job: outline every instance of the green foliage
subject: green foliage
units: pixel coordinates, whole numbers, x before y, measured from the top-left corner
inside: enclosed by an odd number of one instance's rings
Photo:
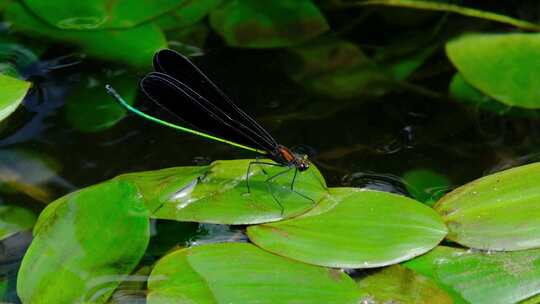
[[[490,250],[520,250],[540,247],[540,226],[537,219],[540,215],[540,186],[538,182],[540,178],[540,163],[534,163],[503,171],[478,179],[459,188],[445,195],[437,204],[435,208],[443,218],[449,229],[448,239],[469,247]]]
[[[199,22],[221,3],[224,1],[222,0],[205,0],[189,1],[184,1],[180,7],[154,21],[161,28],[168,31],[175,30],[191,26]]]
[[[35,17],[19,4],[14,2],[7,9],[5,13],[5,18],[13,24],[14,30],[35,37],[46,37],[54,41],[70,43],[78,46],[89,55],[102,59],[122,62],[139,67],[148,67],[151,62],[151,58],[156,51],[166,47],[167,43],[163,34],[157,26],[152,24],[143,25],[125,30],[114,30],[92,31],[79,32],[75,31],[67,31],[54,28],[48,25]]]
[[[308,40],[328,30],[329,26],[323,15],[311,0],[298,0],[294,1],[282,0],[266,1],[235,0],[227,2],[217,9],[211,12],[210,17],[211,27],[222,36],[229,45],[237,47],[268,48],[284,47],[294,45]]]
[[[51,1],[29,0],[24,0],[25,5],[35,14],[41,17],[51,25],[61,29],[74,30],[87,30],[129,28],[134,27],[150,20],[179,7],[189,0],[163,0],[145,1],[143,6],[138,0],[129,0],[109,1],[105,0],[83,1],[55,0]]]
[[[358,303],[358,291],[353,280],[341,271],[297,262],[268,253],[250,244],[231,243],[198,246],[176,251],[162,258],[154,268],[149,279],[149,287],[148,304],[157,304],[182,302],[197,303],[314,303]]]
[[[29,230],[32,228],[36,219],[36,214],[30,210],[18,206],[12,205],[0,205],[0,240],[5,239],[19,232]]]
[[[148,213],[138,195],[136,188],[129,183],[120,181],[110,181],[72,193],[53,202],[41,213],[34,229],[34,239],[25,255],[18,274],[17,289],[18,295],[24,303],[73,303],[78,302],[104,303],[113,291],[137,265],[147,246],[149,237],[149,228]],[[105,280],[99,279],[109,277]]]
[[[540,249],[522,251],[494,253],[460,249],[440,246],[427,254],[405,263],[404,265],[432,279],[454,296],[454,303],[476,303],[480,304],[515,303],[528,298],[537,294],[540,275]]]
[[[447,177],[439,173],[429,169],[414,169],[416,170],[411,170],[404,173],[403,178],[406,187],[408,191],[413,198],[430,206],[434,205],[440,197],[444,195],[445,191],[451,189],[451,182]]]
[[[540,40],[540,34],[473,34],[463,36],[446,44],[447,55],[465,80],[473,86],[492,98],[510,106],[532,109],[540,108],[540,93],[538,89],[540,85]]]
[[[19,106],[27,92],[30,87],[30,83],[23,80],[20,80],[0,73],[0,86],[2,89],[2,93],[0,97],[0,121],[4,120],[7,117]]]
[[[125,116],[126,110],[117,103],[108,95],[104,89],[105,85],[109,83],[123,94],[124,98],[131,104],[133,103],[137,89],[137,82],[124,75],[121,75],[125,77],[116,77],[112,80],[108,79],[104,81],[97,80],[93,77],[89,78],[87,82],[82,82],[75,88],[73,93],[69,96],[64,112],[65,118],[72,126],[82,132],[97,132],[105,130],[113,126]]]
[[[393,265],[382,269],[368,276],[360,278],[358,282],[362,295],[361,300],[365,302],[371,301],[375,303],[427,304],[429,303],[448,304],[454,303],[451,297],[432,280],[400,265]]]
[[[383,192],[359,190],[352,188],[334,188],[330,190],[331,195],[307,213],[295,218],[279,222],[247,227],[250,240],[262,248],[280,255],[308,263],[332,267],[363,268],[377,267],[394,264],[424,253],[436,246],[446,236],[446,228],[438,215],[430,208],[406,197]]]

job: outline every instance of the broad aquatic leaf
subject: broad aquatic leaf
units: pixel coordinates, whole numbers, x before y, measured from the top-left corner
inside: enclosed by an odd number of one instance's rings
[[[14,205],[0,205],[0,240],[3,240],[17,233],[22,231],[31,230],[36,220],[36,214],[30,210],[25,208]]]
[[[467,82],[485,94],[507,105],[531,109],[540,108],[540,68],[540,34],[532,34],[516,33],[514,34],[469,34],[448,42],[446,46],[447,55]]]
[[[180,29],[194,25],[200,21],[219,5],[224,1],[222,0],[198,0],[196,1],[184,1],[180,7],[161,17],[154,21],[159,27],[166,31]]]
[[[407,197],[389,193],[351,188],[331,188],[330,195],[318,205],[307,213],[295,218],[274,223],[251,226],[247,230],[250,240],[262,248],[280,255],[308,263],[333,267],[360,268],[370,268],[393,264],[410,259],[435,247],[446,236],[446,228],[440,217],[430,208]]]
[[[30,87],[30,83],[23,80],[20,80],[0,73],[0,85],[1,89],[0,100],[0,121],[4,120],[7,117],[16,110],[16,109],[21,103],[27,92]]]
[[[185,0],[157,0],[149,1],[127,0],[110,1],[104,0],[82,1],[57,0],[51,1],[28,0],[23,1],[31,11],[46,21],[51,25],[61,29],[74,30],[91,30],[117,28],[130,28],[157,17],[191,1]]]
[[[8,8],[5,14],[5,18],[12,23],[14,30],[32,36],[40,38],[46,37],[52,40],[73,44],[78,46],[90,56],[106,60],[123,62],[138,67],[147,67],[151,64],[153,55],[157,50],[166,48],[167,44],[166,40],[162,32],[156,25],[150,24],[143,25],[127,30],[78,31],[69,31],[52,28],[40,20],[37,19],[18,3],[13,2]]]
[[[250,244],[242,243],[223,243],[197,246],[176,251],[162,258],[154,268],[149,279],[148,304],[177,303],[277,303],[308,303],[313,304],[344,303],[358,303],[358,291],[353,280],[339,270],[320,267],[297,262],[268,253]]]
[[[250,193],[248,193],[246,178],[249,163],[256,160],[245,159],[243,160],[216,161],[207,167],[183,167],[154,171],[128,174],[117,178],[124,180],[130,180],[136,184],[149,209],[153,211],[152,216],[159,219],[170,219],[174,220],[224,224],[249,224],[275,221],[300,214],[310,209],[328,193],[322,177],[315,166],[303,172],[298,172],[294,185],[294,192],[290,189],[295,173],[293,168],[264,165],[252,165],[249,179]],[[273,181],[267,182],[267,179],[281,173]]]
[[[105,87],[105,83],[110,83],[117,91],[121,93],[127,102],[131,104],[134,102],[135,95],[137,91],[137,81],[121,74],[114,79],[105,81],[100,81],[93,78],[86,82],[81,82],[79,86],[75,88],[74,92],[69,95],[64,111],[65,119],[74,127],[82,132],[99,132],[107,129],[113,126],[125,116],[126,110],[107,94]]]
[[[468,247],[493,250],[519,250],[540,247],[540,201],[540,163],[533,163],[492,174],[469,183],[445,195],[435,206],[436,211],[440,213],[449,228],[448,239]]]
[[[322,37],[300,46],[288,49],[283,65],[289,67],[288,73],[294,81],[299,83],[310,90],[337,99],[343,99],[361,96],[380,96],[388,90],[390,78],[369,58],[365,55],[359,47],[352,43],[330,37]]]
[[[404,264],[405,266],[433,279],[442,287],[454,296],[454,303],[497,304],[515,303],[540,293],[540,249],[512,252],[485,252],[440,246],[428,253]]]
[[[210,22],[213,29],[224,38],[228,45],[238,47],[265,48],[286,47],[306,41],[328,30],[329,26],[324,17],[311,0],[275,0],[270,2],[246,0],[234,0],[225,3],[210,14]]]
[[[23,303],[104,303],[114,290],[136,266],[143,255],[149,241],[149,226],[148,213],[134,186],[127,182],[113,180],[77,191],[60,198],[49,205],[41,214],[34,229],[34,239],[25,255],[18,275],[17,292]]]
[[[453,304],[453,299],[432,280],[426,277],[400,265],[394,265],[379,270],[372,274],[358,279],[358,286],[360,287],[362,296],[360,303],[383,303],[416,304],[428,304],[432,303],[443,304]]]
[[[403,179],[407,190],[413,198],[430,206],[434,205],[440,197],[442,197],[446,191],[450,189],[452,184],[447,177],[439,173],[429,169],[415,169],[407,171],[403,175]]]

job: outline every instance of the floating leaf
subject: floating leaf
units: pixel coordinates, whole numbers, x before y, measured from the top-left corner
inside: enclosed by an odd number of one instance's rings
[[[220,4],[224,0],[198,0],[196,1],[185,1],[180,7],[161,17],[154,21],[159,26],[164,30],[174,30],[191,26],[197,23],[207,15]]]
[[[15,111],[22,101],[30,87],[30,83],[25,81],[21,80],[2,74],[0,74],[0,86],[2,89],[2,93],[0,99],[0,121],[4,120],[8,116]]]
[[[247,230],[250,240],[262,248],[280,255],[313,264],[335,267],[360,268],[378,267],[397,263],[412,258],[425,252],[436,246],[446,236],[446,228],[438,215],[430,208],[409,198],[389,193],[349,188],[334,188],[326,199],[307,213],[292,219],[274,223],[251,226]]]
[[[94,80],[89,82],[92,87],[88,87],[82,83],[75,90],[68,98],[68,102],[64,108],[65,119],[74,127],[82,132],[97,132],[105,130],[113,126],[125,116],[126,110],[107,94],[105,88],[105,82]],[[133,103],[137,89],[137,81],[122,75],[111,81],[105,81],[112,84],[114,88],[121,92],[126,101],[131,104]]]
[[[228,45],[239,47],[263,48],[282,47],[294,45],[308,40],[326,31],[329,27],[324,17],[311,0],[298,0],[294,1],[284,0],[275,0],[271,2],[246,0],[229,1],[210,13],[210,22],[213,29],[224,38]]]
[[[353,280],[339,270],[320,267],[297,262],[268,253],[252,245],[243,243],[223,243],[198,246],[180,250],[170,254],[159,261],[153,270],[148,283],[149,289],[148,304],[177,303],[307,303],[313,304],[320,303],[358,303],[358,291]]]
[[[85,1],[80,1],[58,0],[44,2],[39,0],[24,0],[27,7],[34,13],[49,23],[49,24],[61,29],[76,30],[89,30],[115,28],[130,28],[157,17],[192,1],[180,0],[158,0],[141,2],[136,0],[129,0],[109,1],[105,0]]]
[[[36,215],[31,211],[25,208],[20,207],[13,205],[0,205],[0,240],[5,239],[19,232],[27,230],[31,230],[36,220]]]
[[[433,279],[442,287],[453,294],[455,303],[495,304],[516,303],[539,293],[540,279],[540,249],[515,252],[497,253],[488,253],[440,246],[427,254],[405,263],[405,266]]]
[[[24,257],[18,276],[17,287],[18,295],[24,303],[104,303],[114,290],[137,265],[147,246],[149,238],[149,226],[148,215],[135,187],[129,183],[122,181],[109,181],[67,195],[51,203],[41,214],[34,229],[34,239]]]
[[[435,206],[436,211],[441,214],[449,229],[448,239],[469,247],[494,250],[518,250],[540,247],[540,224],[538,220],[540,213],[540,163],[535,163],[499,172],[476,180],[461,187],[445,195]]]
[[[372,274],[358,280],[358,284],[361,290],[362,297],[360,303],[389,303],[412,304],[427,304],[431,303],[446,304],[453,304],[452,298],[432,280],[409,269],[399,265],[394,265],[382,269]]]
[[[531,109],[540,108],[540,68],[540,34],[472,34],[461,37],[447,43],[446,48],[447,55],[467,82],[485,94],[507,105]]]
[[[434,205],[439,198],[444,195],[445,191],[450,189],[451,183],[447,177],[430,169],[416,169],[405,172],[403,178],[406,188],[413,198],[430,206]]]
[[[126,30],[80,31],[66,31],[53,28],[36,18],[18,3],[13,2],[8,8],[5,14],[5,18],[13,24],[13,29],[20,32],[43,39],[43,37],[62,42],[70,43],[81,47],[88,55],[103,59],[114,61],[120,61],[138,67],[146,67],[151,64],[153,55],[157,50],[166,48],[167,44],[164,35],[156,25],[148,24]]]
[[[224,224],[249,224],[274,221],[293,216],[303,213],[314,206],[321,198],[327,194],[323,179],[316,167],[312,166],[309,170],[297,174],[294,185],[294,192],[290,188],[296,171],[291,168],[266,165],[252,165],[249,179],[250,193],[248,193],[246,178],[249,163],[256,160],[241,160],[219,161],[214,162],[208,167],[181,167],[155,171],[127,174],[117,178],[124,180],[129,180],[136,184],[149,209],[153,211],[153,218]],[[273,181],[266,182],[267,179],[280,173]]]

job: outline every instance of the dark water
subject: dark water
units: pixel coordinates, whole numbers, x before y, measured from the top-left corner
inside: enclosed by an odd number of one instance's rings
[[[540,120],[534,117],[504,117],[475,108],[464,106],[446,96],[446,87],[453,73],[450,64],[441,58],[432,59],[440,65],[440,72],[426,83],[424,78],[412,79],[412,83],[420,87],[425,86],[441,95],[436,97],[412,89],[396,88],[382,97],[361,97],[345,100],[335,100],[309,92],[287,78],[276,51],[225,50],[216,48],[195,59],[213,80],[244,109],[263,124],[283,144],[312,154],[314,163],[320,168],[329,186],[367,187],[406,194],[405,186],[400,178],[405,171],[421,168],[431,169],[447,176],[457,186],[491,172],[537,160],[540,152],[539,142]],[[45,54],[43,62],[23,69],[25,76],[36,81],[36,86],[15,114],[0,125],[0,150],[26,151],[51,160],[56,170],[55,176],[42,185],[54,199],[74,190],[100,182],[122,173],[157,169],[174,166],[188,166],[222,159],[249,158],[255,156],[228,146],[187,135],[147,122],[130,115],[108,130],[96,133],[81,133],[66,122],[64,112],[66,97],[89,73],[105,73],[123,69],[86,59],[79,64],[51,70],[58,63],[53,59],[69,54],[70,50],[56,49]],[[163,222],[153,225],[154,237],[145,261],[150,262],[175,245],[245,239],[239,227]],[[10,299],[14,300],[15,274],[25,249],[31,240],[29,233],[15,235],[0,244],[0,273],[9,276]],[[2,193],[0,201],[29,206],[37,212],[45,205],[25,193]],[[125,71],[123,75],[137,82],[142,72]],[[186,232],[180,236],[170,233],[180,229]]]

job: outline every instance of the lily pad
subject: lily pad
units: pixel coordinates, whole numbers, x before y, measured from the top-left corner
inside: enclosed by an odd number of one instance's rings
[[[467,82],[485,94],[507,105],[531,109],[540,108],[540,68],[540,34],[530,34],[517,33],[513,34],[472,34],[463,36],[447,43],[446,48],[447,55]]]
[[[403,178],[406,188],[413,198],[430,206],[434,205],[440,197],[442,197],[446,191],[450,189],[452,184],[447,177],[439,173],[429,169],[414,169],[416,170],[411,170],[404,173]]]
[[[166,48],[167,44],[165,37],[159,28],[153,24],[148,24],[125,30],[82,31],[68,31],[53,28],[35,17],[31,14],[19,3],[14,2],[6,9],[5,16],[6,20],[12,23],[14,30],[25,34],[43,39],[44,37],[61,42],[70,43],[78,46],[90,56],[112,61],[118,61],[139,67],[147,67],[151,64],[153,55],[157,50]]]
[[[239,47],[266,48],[285,47],[304,42],[328,30],[329,26],[326,20],[317,7],[311,0],[275,0],[270,2],[246,0],[236,0],[227,2],[210,13],[210,22],[213,29],[224,38],[228,45]]]
[[[166,31],[180,29],[194,25],[200,21],[219,5],[224,1],[222,0],[198,0],[196,1],[186,1],[178,8],[159,18],[154,21],[161,28]]]
[[[30,210],[18,206],[12,205],[0,205],[0,240],[5,239],[17,233],[22,231],[31,230],[36,220],[36,215]]]
[[[404,264],[405,266],[433,279],[449,292],[453,292],[455,303],[461,303],[496,304],[516,303],[534,296],[540,292],[540,249],[515,252],[484,252],[440,246],[427,254],[417,258]]]
[[[540,163],[533,163],[492,174],[476,180],[456,189],[443,197],[435,206],[436,211],[441,214],[449,229],[448,239],[452,240],[468,247],[493,250],[519,250],[540,247],[540,224],[538,220],[540,213]]]
[[[51,203],[41,214],[34,229],[34,239],[25,255],[18,275],[17,288],[18,295],[24,303],[104,303],[114,290],[136,266],[143,255],[149,241],[149,226],[148,213],[138,194],[137,189],[129,183],[122,181],[109,181],[67,195]]]
[[[125,116],[126,110],[107,94],[104,88],[106,83],[111,83],[118,91],[122,93],[126,101],[131,104],[134,102],[135,95],[137,91],[137,82],[122,74],[118,79],[103,81],[98,81],[94,78],[87,82],[80,84],[68,98],[64,111],[65,119],[74,127],[82,132],[99,132],[107,129],[113,126]],[[87,88],[88,84],[92,87]]]
[[[451,297],[432,280],[411,270],[400,265],[394,265],[382,269],[370,275],[361,278],[358,282],[362,295],[360,303],[388,303],[411,304],[427,304],[431,303],[446,304],[450,304],[454,303]]]
[[[148,304],[175,303],[283,303],[352,303],[358,303],[358,291],[354,281],[340,270],[320,267],[297,262],[268,253],[252,245],[243,243],[224,243],[198,246],[180,250],[168,255],[158,262],[151,274],[148,285],[149,289]]]
[[[129,0],[109,1],[105,0],[83,1],[55,0],[51,1],[29,0],[24,0],[25,5],[34,13],[52,25],[60,29],[75,30],[85,30],[129,28],[136,26],[155,18],[177,8],[185,3],[192,1],[180,0],[158,0],[141,2],[136,0]]]
[[[250,192],[248,193],[246,178],[249,163],[256,160],[244,159],[242,160],[216,161],[207,167],[183,167],[154,171],[128,174],[117,178],[124,180],[129,180],[136,184],[154,218],[222,224],[249,224],[276,221],[303,213],[310,209],[327,194],[323,179],[315,165],[303,172],[298,172],[294,185],[294,192],[290,189],[294,176],[294,169],[268,165],[252,165],[249,178]],[[280,173],[273,181],[265,182],[270,177],[275,176]]]
[[[331,188],[330,195],[318,205],[307,213],[292,219],[275,223],[265,224],[248,227],[247,233],[252,242],[264,249],[280,255],[308,263],[333,267],[360,268],[369,268],[395,264],[422,254],[436,246],[446,236],[446,228],[440,217],[430,208],[407,197],[389,193],[351,188]]]
[[[0,73],[0,86],[2,89],[2,94],[0,100],[0,121],[4,120],[7,117],[16,110],[16,109],[21,103],[31,85],[30,83],[23,80],[20,80]]]

